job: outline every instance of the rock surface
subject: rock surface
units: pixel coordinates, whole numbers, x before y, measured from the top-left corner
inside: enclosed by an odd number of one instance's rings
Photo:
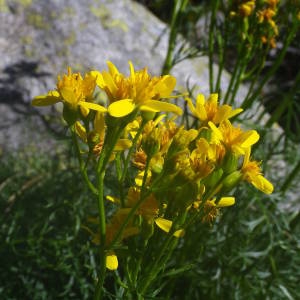
[[[0,124],[0,142],[1,148],[8,151],[25,147],[32,143],[39,148],[47,147],[52,145],[48,136],[44,134],[46,121],[36,116],[47,113],[47,118],[51,118],[52,108],[32,108],[29,103],[33,97],[54,88],[57,74],[65,73],[67,66],[71,66],[74,71],[84,71],[92,69],[106,69],[106,61],[110,60],[123,72],[128,73],[128,60],[132,61],[137,69],[147,66],[152,74],[159,75],[167,51],[168,37],[168,27],[158,19],[143,6],[130,0],[51,0],[47,1],[27,0],[0,0],[0,112],[2,116]],[[197,84],[202,92],[208,94],[208,58],[202,57],[190,60],[186,60],[175,66],[172,72],[178,79],[178,87],[185,87],[188,79],[190,86]],[[224,76],[223,81],[224,88],[226,88],[228,77]]]

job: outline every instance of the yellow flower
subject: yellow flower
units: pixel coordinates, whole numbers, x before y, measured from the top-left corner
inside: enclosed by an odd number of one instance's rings
[[[109,245],[114,239],[116,235],[125,221],[129,212],[130,212],[130,209],[126,208],[120,208],[114,215],[111,220],[107,225],[106,232],[106,245]],[[138,234],[140,230],[139,229],[138,227],[133,225],[131,221],[129,223],[123,231],[120,240],[121,241],[127,238]]]
[[[158,215],[159,209],[159,205],[156,199],[152,193],[151,195],[144,200],[141,204],[137,210],[136,214],[139,215],[143,216],[147,220],[156,218]],[[128,192],[126,206],[128,207],[132,207],[139,201],[140,197],[140,189],[135,187],[131,187]]]
[[[84,78],[78,73],[73,73],[69,67],[68,70],[68,74],[63,76],[62,78],[58,77],[57,90],[49,91],[47,95],[43,95],[35,97],[32,102],[32,105],[37,106],[46,106],[54,104],[58,102],[63,102],[67,107],[73,111],[77,111],[77,108],[80,107],[84,115],[88,114],[89,109],[95,110],[101,112],[106,112],[106,109],[102,106],[91,102],[89,102],[93,100],[93,94],[96,84],[95,78],[90,74],[86,74]]]
[[[169,220],[159,217],[155,219],[155,224],[162,230],[168,233],[170,230],[173,224],[173,222]],[[173,236],[179,238],[179,237],[183,237],[185,232],[184,231],[183,229],[177,229],[173,234]]]
[[[193,150],[191,154],[189,159],[190,161],[190,165],[192,169],[195,173],[195,178],[198,179],[203,178],[210,174],[213,170],[215,166],[213,161],[216,161],[214,149],[211,149],[210,145],[209,144],[204,138],[201,138],[196,142],[197,148]]]
[[[259,134],[254,130],[244,131],[240,128],[233,127],[229,120],[225,120],[220,124],[218,128],[211,122],[209,122],[209,125],[212,130],[212,141],[216,143],[220,143],[224,145],[226,149],[230,150],[237,155],[241,155],[245,154],[245,151],[259,140]]]
[[[109,71],[97,72],[99,71],[92,71],[92,75],[96,78],[97,85],[105,91],[110,101],[108,109],[109,114],[114,117],[123,117],[128,115],[135,109],[137,108],[142,111],[151,112],[159,112],[161,111],[172,112],[179,115],[182,114],[182,109],[173,104],[160,101],[163,98],[169,98],[176,84],[176,78],[170,75],[158,77],[151,77],[148,73],[146,68],[139,71],[135,71],[132,63],[129,61],[130,69],[130,75],[126,77],[118,71],[115,65],[110,62],[107,62]]]
[[[246,150],[246,151],[241,171],[243,175],[244,180],[248,181],[249,182],[255,187],[261,191],[267,194],[271,194],[272,193],[274,188],[271,182],[270,182],[265,178],[261,172],[260,165],[260,163],[256,161],[251,161],[250,158],[251,149],[250,148]]]
[[[116,211],[107,225],[106,230],[106,235],[105,246],[109,246],[114,239],[121,228],[130,210],[129,208],[121,208]],[[141,230],[136,226],[131,223],[133,222],[129,222],[123,231],[119,242],[125,239],[138,234]],[[118,259],[115,252],[111,250],[107,252],[106,261],[106,267],[110,270],[114,270],[118,268]],[[97,245],[101,244],[100,243],[100,233],[94,233],[92,230],[85,226],[81,226],[85,229],[92,235],[92,242]],[[117,198],[108,196],[107,199],[117,204],[119,200]],[[93,218],[89,218],[89,222],[94,224],[98,224],[100,220]]]
[[[108,268],[110,270],[116,270],[118,267],[118,259],[114,251],[109,251],[106,257],[106,268]]]
[[[149,222],[151,223],[154,221],[157,226],[164,231],[168,233],[173,225],[172,221],[165,219],[161,217],[158,217],[159,209],[159,205],[154,195],[152,193],[149,197],[144,200],[138,209],[136,213],[136,214],[140,215],[144,218]],[[127,206],[133,207],[140,198],[140,189],[138,188],[131,187],[129,190],[127,198]],[[177,230],[172,234],[176,237],[182,237],[184,234],[184,230],[181,229]]]
[[[258,22],[260,23],[264,22],[268,22],[272,28],[274,32],[274,35],[278,36],[278,28],[276,24],[273,19],[273,18],[276,14],[276,12],[274,9],[270,8],[267,8],[262,10],[257,13],[258,18]]]
[[[207,123],[210,121],[216,124],[218,124],[225,120],[230,118],[238,114],[244,110],[240,109],[232,109],[232,107],[228,105],[218,105],[218,94],[211,94],[209,98],[206,101],[204,95],[199,94],[196,99],[196,106],[193,104],[191,99],[189,98],[186,99],[190,110],[192,114],[202,122]]]
[[[81,139],[83,141],[88,144],[93,146],[93,152],[95,155],[99,155],[101,153],[104,142],[106,126],[105,125],[104,114],[100,112],[97,112],[94,119],[94,129],[89,132],[88,136],[85,128],[79,121],[75,122],[75,130],[77,134]],[[126,150],[132,146],[132,141],[128,139],[118,139],[114,148],[114,152]],[[111,159],[114,158],[113,154],[111,158]]]
[[[193,204],[193,208],[198,210],[201,208],[203,209],[203,213],[201,216],[201,220],[203,223],[207,223],[211,224],[216,218],[219,214],[219,209],[225,207],[231,206],[235,204],[235,198],[233,197],[222,197],[216,204],[216,198],[209,200],[205,201],[203,205],[201,200],[195,201]]]
[[[265,1],[271,9],[276,10],[278,4],[280,0],[265,0]]]
[[[246,17],[250,16],[252,13],[255,7],[255,1],[253,0],[249,1],[248,1],[239,5],[239,12],[241,16]]]

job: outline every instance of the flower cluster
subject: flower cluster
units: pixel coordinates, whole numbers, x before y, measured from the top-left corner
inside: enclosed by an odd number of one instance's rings
[[[176,80],[173,76],[169,75],[158,77],[151,77],[148,73],[146,68],[136,72],[131,62],[129,62],[130,68],[130,75],[127,77],[120,73],[116,67],[111,62],[107,62],[109,71],[98,72],[100,71],[93,71],[86,73],[83,79],[80,73],[73,73],[69,67],[68,74],[58,78],[57,85],[57,89],[49,92],[45,95],[35,97],[31,104],[35,106],[46,106],[54,104],[58,102],[63,102],[66,113],[64,117],[68,124],[72,124],[77,120],[81,119],[89,114],[89,110],[93,110],[102,113],[108,112],[113,117],[120,118],[139,111],[156,113],[161,111],[172,112],[180,115],[183,111],[175,105],[167,102],[159,101],[163,98],[169,98],[176,84]],[[96,86],[97,86],[106,93],[109,100],[107,108],[97,103],[94,97]]]
[[[277,15],[278,7],[279,0],[269,0],[267,1],[266,2],[266,6],[261,9],[257,13],[258,22],[265,25],[266,29],[264,33],[261,37],[262,41],[264,44],[269,43],[272,48],[276,48],[276,42],[275,38],[279,35],[278,27],[274,19]]]
[[[233,8],[230,12],[230,16],[233,17],[242,18],[243,22],[243,28],[244,32],[243,36],[244,38],[248,37],[252,34],[260,37],[262,43],[270,45],[272,48],[276,48],[276,40],[275,40],[279,33],[275,18],[277,16],[279,0],[267,0],[263,1],[251,0],[242,0],[237,2],[237,6]]]
[[[194,101],[191,97],[184,100],[196,125],[192,128],[184,128],[175,118],[183,112],[180,107],[164,100],[171,98],[177,80],[171,75],[151,78],[146,69],[136,71],[130,62],[130,76],[122,75],[112,63],[108,62],[108,71],[91,71],[83,77],[78,73],[72,73],[69,68],[68,74],[58,78],[57,88],[46,95],[36,97],[33,101],[33,105],[41,106],[62,102],[64,106],[63,118],[71,128],[75,142],[78,138],[82,141],[77,152],[80,162],[85,161],[96,165],[98,183],[101,188],[97,190],[86,174],[86,168],[82,167],[84,178],[98,198],[100,210],[100,230],[92,231],[93,242],[105,249],[106,267],[114,271],[118,266],[118,256],[125,244],[131,239],[138,237],[147,243],[156,232],[163,232],[174,239],[182,237],[191,224],[199,222],[211,224],[219,213],[221,208],[235,204],[233,190],[242,181],[246,181],[266,194],[272,193],[274,187],[262,174],[259,162],[251,159],[251,147],[260,139],[256,130],[244,130],[231,124],[230,119],[240,113],[243,109],[234,109],[228,105],[219,105],[217,94],[211,94],[207,99],[200,93]],[[116,180],[120,189],[103,198],[103,181],[108,164],[116,167]],[[96,101],[95,93],[98,88],[107,95],[101,102]],[[109,217],[103,213],[105,197],[110,210]],[[158,112],[172,113],[174,116],[165,115]]]

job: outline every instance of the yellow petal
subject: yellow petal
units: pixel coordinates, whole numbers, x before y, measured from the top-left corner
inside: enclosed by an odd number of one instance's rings
[[[195,117],[196,115],[196,110],[194,105],[191,99],[189,98],[185,98],[185,99],[187,102],[189,108],[191,112]]]
[[[52,105],[60,101],[61,101],[61,99],[58,92],[56,91],[51,91],[46,95],[42,95],[38,96],[33,99],[31,104],[34,106],[45,106]]]
[[[98,104],[92,103],[90,102],[80,101],[79,104],[81,107],[85,107],[84,108],[93,110],[98,111],[103,113],[107,111],[106,108]]]
[[[86,130],[83,125],[79,122],[77,121],[75,124],[75,128],[76,132],[81,139],[85,142],[87,141]]]
[[[104,83],[104,86],[107,87],[112,95],[115,95],[118,89],[118,88],[112,76],[109,72],[105,71],[103,71],[102,74],[103,79]]]
[[[129,63],[130,71],[130,75],[133,82],[134,84],[135,82],[135,72],[134,67],[131,61],[127,62]]]
[[[132,145],[132,141],[128,139],[119,139],[116,144],[114,148],[114,151],[122,151],[127,149],[131,147]]]
[[[221,131],[216,127],[214,123],[210,122],[208,124],[209,126],[212,130],[218,140],[223,140],[223,136]]]
[[[210,95],[207,101],[213,103],[215,105],[219,104],[218,103],[218,94],[216,93],[214,93]]]
[[[106,267],[110,270],[116,270],[118,267],[118,261],[117,257],[113,251],[111,251],[106,257]]]
[[[118,118],[126,116],[132,112],[134,110],[135,106],[132,100],[130,99],[121,99],[123,100],[116,101],[110,104],[108,108],[108,113],[112,116]]]
[[[236,109],[232,110],[228,117],[229,118],[230,118],[239,114],[244,110],[241,108]]]
[[[156,224],[159,228],[168,233],[169,232],[171,228],[173,223],[172,222],[172,221],[162,218],[158,217],[160,218],[156,218],[155,221]]]
[[[144,104],[140,106],[140,110],[142,111],[157,112],[163,111],[168,112],[172,112],[178,115],[181,115],[182,113],[182,109],[174,104],[173,104],[166,102],[155,100],[148,100],[150,101],[146,101]]]
[[[185,231],[183,229],[178,229],[180,230],[175,231],[173,235],[173,236],[178,237],[176,238],[183,237],[185,233]]]
[[[139,187],[141,187],[143,182],[143,179],[145,171],[142,171],[138,172],[138,173],[135,179],[135,184]]]
[[[261,175],[257,175],[259,176],[254,177],[251,183],[258,189],[263,192],[267,194],[271,194],[273,192],[274,188],[271,182],[270,182],[265,178]]]
[[[64,101],[68,103],[73,106],[73,107],[77,105],[78,99],[79,101],[78,95],[76,95],[73,89],[68,87],[61,87],[59,91]]]
[[[108,196],[110,195],[106,196],[106,199],[114,203],[119,204],[120,204],[120,199],[116,197],[112,196]]]
[[[249,162],[250,161],[251,147],[247,148],[247,150],[246,148],[244,157],[243,161],[242,170],[246,165],[247,167],[247,165]]]
[[[218,124],[227,119],[229,119],[230,114],[232,109],[229,105],[224,105],[220,106],[214,118],[214,123]]]
[[[218,203],[217,206],[220,207],[224,207],[231,206],[235,204],[235,198],[233,197],[222,197]]]
[[[136,186],[141,187],[143,183],[143,179],[145,172],[146,171],[139,171],[135,178],[135,182]],[[152,174],[151,170],[148,170],[147,175],[147,179],[151,178]]]
[[[196,99],[196,109],[194,115],[199,118],[199,119],[203,121],[207,119],[207,113],[204,106],[205,102],[205,98],[203,94],[198,94],[197,98]]]
[[[157,93],[158,93],[160,98],[166,98],[170,96],[176,85],[176,78],[170,75],[165,75],[159,80],[155,86],[155,89]]]
[[[80,110],[83,116],[86,117],[87,117],[88,113],[89,115],[90,110],[87,108],[83,106],[80,106]]]
[[[98,71],[94,70],[90,72],[90,75],[94,77],[95,79],[96,77],[96,83],[102,90],[105,86],[105,84],[102,74]]]
[[[245,132],[244,132],[241,137],[241,138],[243,141],[241,145],[244,148],[248,148],[250,147],[258,141],[260,136],[259,135],[256,130],[250,130]]]
[[[108,61],[107,60],[107,65],[109,69],[109,71],[113,77],[114,77],[114,76],[119,74],[119,72],[117,68],[112,62]]]
[[[162,218],[158,217],[160,218],[156,218],[155,221],[156,224],[159,228],[168,233],[170,230],[172,226],[172,221]],[[173,235],[176,237],[182,237],[184,234],[184,230],[180,229],[180,230],[175,231]]]
[[[94,121],[94,127],[96,131],[99,135],[100,136],[100,140],[102,140],[104,139],[105,129],[105,124],[104,115],[103,113],[98,111],[96,114]]]
[[[205,98],[203,94],[198,94],[196,100],[196,107],[199,105],[204,105],[205,103]]]

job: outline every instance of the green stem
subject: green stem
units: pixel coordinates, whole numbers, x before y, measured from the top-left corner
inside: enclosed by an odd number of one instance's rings
[[[98,199],[98,209],[99,219],[100,241],[100,245],[101,243],[100,252],[100,270],[98,274],[98,281],[94,298],[94,300],[98,300],[102,298],[103,292],[103,286],[105,278],[106,270],[106,252],[104,248],[105,247],[106,235],[106,220],[104,202],[104,183],[105,171],[103,171],[99,174],[98,181],[98,192],[99,190]]]
[[[169,232],[167,237],[164,242],[161,246],[159,250],[157,250],[158,255],[155,259],[155,261],[150,267],[147,271],[145,279],[141,281],[141,286],[140,284],[139,292],[144,295],[149,286],[152,282],[157,276],[160,271],[162,270],[172,254],[178,242],[178,237],[174,237],[174,233],[178,228],[178,227],[182,228],[186,220],[187,212],[185,212],[179,216],[175,219]]]
[[[246,53],[244,54],[246,55],[242,54],[244,57],[240,66],[239,73],[236,79],[236,81],[234,85],[232,93],[230,103],[228,104],[233,105],[234,103],[235,97],[242,81],[243,81],[244,73],[245,70],[249,61],[249,56],[251,49],[246,49]]]
[[[104,143],[103,148],[100,155],[97,166],[98,184],[98,209],[99,219],[100,241],[101,246],[100,249],[100,269],[98,273],[98,281],[95,292],[94,300],[98,300],[102,299],[104,290],[103,288],[106,272],[106,255],[107,251],[105,250],[106,238],[106,218],[104,202],[104,182],[106,166],[112,153],[115,146],[123,130],[123,126],[120,126],[115,129],[114,128],[106,135]]]
[[[77,136],[75,132],[75,129],[72,125],[71,130],[71,131],[73,143],[75,147],[76,154],[79,164],[81,173],[84,180],[86,184],[93,194],[98,195],[98,191],[91,181],[89,180],[86,167],[82,159],[81,155],[78,141]]]
[[[209,42],[208,40],[209,46],[209,53],[208,51],[209,57],[209,77],[210,93],[212,93],[214,92],[213,88],[214,84],[213,64],[214,46],[214,36],[215,26],[216,14],[219,3],[219,1],[217,0],[212,2],[213,4],[211,15],[210,23],[209,36]]]
[[[219,51],[219,59],[218,66],[219,64],[218,71],[217,80],[215,88],[215,92],[214,90],[213,92],[221,93],[220,92],[221,76],[224,68],[224,61],[225,51],[224,44],[226,45],[227,36],[226,29],[225,27],[225,33],[224,42],[221,35],[220,34],[220,33],[217,34],[217,38]]]
[[[123,184],[121,180],[122,176],[121,159],[120,153],[119,152],[116,156],[115,163],[116,161],[116,172],[118,180],[119,190],[120,199],[121,207],[124,207],[125,205],[124,193]]]
[[[299,25],[298,26],[297,22],[293,22],[293,26],[286,38],[284,45],[280,53],[275,61],[272,66],[262,80],[261,80],[259,85],[254,92],[251,97],[245,99],[241,107],[245,110],[252,106],[253,103],[257,98],[260,94],[264,86],[270,79],[276,71],[280,66],[281,65],[287,51],[288,47],[290,44],[297,30]]]
[[[239,72],[240,68],[241,65],[244,59],[243,57],[243,53],[245,48],[245,41],[241,41],[238,46],[238,50],[237,57],[234,69],[230,79],[229,85],[228,85],[226,93],[224,98],[223,103],[226,104],[228,103],[229,98],[233,91],[233,87],[234,83],[238,80],[241,75]],[[232,102],[231,100],[230,102]]]
[[[169,74],[169,73],[173,66],[173,53],[175,48],[176,40],[178,29],[178,21],[181,13],[184,9],[188,1],[186,0],[175,0],[170,27],[170,33],[168,45],[168,49],[165,61],[162,70],[162,75]]]
[[[177,243],[178,238],[174,237],[173,235],[174,231],[170,229],[168,236],[158,251],[159,255],[155,259],[155,263],[152,264],[149,270],[147,270],[147,274],[148,274],[144,280],[142,280],[139,289],[140,294],[145,295],[146,291],[151,283],[156,277],[157,275],[164,266],[166,262],[169,258],[175,247]],[[166,252],[169,254],[164,257],[163,257]]]
[[[143,241],[143,243],[138,260],[137,260],[135,268],[133,271],[132,277],[133,279],[133,285],[135,288],[137,287],[138,277],[141,267],[141,266],[143,259],[143,254],[144,254],[148,244],[148,239],[147,239]]]

